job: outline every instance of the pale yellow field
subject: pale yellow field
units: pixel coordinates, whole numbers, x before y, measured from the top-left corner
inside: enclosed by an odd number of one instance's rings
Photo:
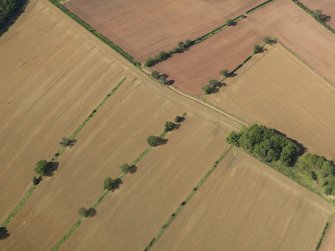
[[[332,212],[331,206],[316,195],[303,188],[288,178],[278,173],[245,153],[237,151],[233,151],[228,154],[208,180],[165,232],[154,246],[153,250],[236,250],[240,251],[247,250],[306,250],[314,251],[329,217]]]
[[[268,54],[262,57],[253,65],[242,74],[226,88],[219,93],[208,98],[210,102],[249,123],[256,123],[263,124],[276,129],[286,134],[301,143],[310,151],[327,157],[331,159],[335,159],[335,149],[333,145],[335,138],[335,117],[332,116],[335,106],[335,89],[327,82],[296,58],[280,44],[268,51]]]

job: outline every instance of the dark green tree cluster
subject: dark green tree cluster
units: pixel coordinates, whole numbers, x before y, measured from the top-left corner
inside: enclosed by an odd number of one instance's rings
[[[153,58],[151,57],[146,60],[145,65],[147,67],[151,67],[157,64],[158,63],[163,61],[169,58],[174,54],[183,52],[194,44],[194,41],[190,40],[186,40],[185,42],[179,42],[177,46],[175,48],[168,52],[163,51]]]
[[[122,171],[125,174],[131,173],[135,173],[137,169],[138,168],[134,165],[124,164],[120,166],[121,173]]]
[[[104,181],[104,189],[108,190],[109,191],[113,191],[119,188],[119,187],[122,183],[122,180],[118,178],[114,179],[113,179],[110,177],[106,177]]]
[[[254,54],[261,53],[265,50],[264,49],[263,46],[256,44],[254,47]]]
[[[244,149],[254,155],[261,160],[268,163],[279,161],[282,165],[287,166],[293,166],[299,155],[301,151],[301,147],[297,144],[285,136],[281,134],[275,130],[256,124],[244,129],[239,132],[232,132],[227,138],[227,142],[237,147],[240,147]]]
[[[6,23],[11,17],[13,13],[17,10],[20,4],[20,1],[18,0],[0,0],[0,29],[2,29]]]
[[[169,85],[170,81],[167,78],[165,74],[161,74],[157,71],[153,71],[152,73],[151,71],[151,76],[157,80],[158,80],[164,85]]]
[[[157,146],[165,144],[167,141],[168,140],[158,136],[155,136],[152,135],[147,138],[147,143],[152,147],[157,147]]]
[[[47,175],[49,170],[48,171],[50,163],[45,160],[41,160],[37,162],[35,167],[35,171],[38,175],[42,176],[46,176]]]
[[[2,239],[6,239],[9,235],[8,231],[6,227],[0,226],[0,241]]]
[[[204,94],[210,94],[215,93],[218,89],[220,85],[220,82],[216,80],[213,79],[208,82],[208,84],[204,85],[202,89],[203,89]]]
[[[273,37],[267,36],[265,36],[263,40],[265,44],[267,44],[272,45],[277,43],[277,39]]]
[[[86,218],[88,217],[92,217],[96,215],[96,209],[92,208],[87,209],[84,207],[80,208],[78,211],[79,215]]]
[[[315,155],[316,154],[307,153],[302,157],[302,161],[303,165],[301,166],[302,170],[303,171],[309,175],[316,182],[322,187],[325,194],[330,195],[335,195],[335,168],[334,164],[323,157]]]
[[[171,54],[167,52],[161,51],[163,52],[161,52],[154,58],[148,58],[145,63],[146,68],[147,67],[151,67],[158,63],[163,61],[169,58],[170,56],[171,58]]]
[[[165,124],[164,131],[167,132],[172,131],[177,128],[178,124],[175,123],[170,121],[167,121]]]
[[[229,18],[226,22],[227,25],[230,26],[234,26],[236,23],[234,20],[230,19]]]

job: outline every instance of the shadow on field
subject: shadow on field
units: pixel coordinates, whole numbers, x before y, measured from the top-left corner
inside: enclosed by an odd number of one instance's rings
[[[58,168],[59,167],[59,163],[57,162],[49,162],[48,165],[47,172],[46,176],[50,177],[54,175],[55,172]]]
[[[6,227],[0,227],[0,240],[8,238],[10,235]]]

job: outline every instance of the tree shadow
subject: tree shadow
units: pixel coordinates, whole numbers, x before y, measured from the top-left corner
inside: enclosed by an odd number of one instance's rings
[[[54,162],[52,161],[48,163],[47,172],[45,176],[46,176],[50,177],[54,175],[55,171],[57,171],[58,167],[59,167],[59,163],[58,162]]]
[[[114,191],[119,189],[121,185],[122,183],[123,185],[123,181],[119,178],[118,178],[114,180],[113,181],[112,187],[111,191],[114,192]]]
[[[129,173],[132,174],[136,173],[138,168],[137,167],[136,165],[131,165],[129,169]]]
[[[329,15],[322,14],[320,18],[322,22],[326,23],[331,21],[332,17]]]
[[[8,238],[10,235],[6,227],[0,227],[0,240]]]
[[[170,80],[168,81],[167,81],[166,85],[169,86],[173,85],[175,82],[174,80]]]

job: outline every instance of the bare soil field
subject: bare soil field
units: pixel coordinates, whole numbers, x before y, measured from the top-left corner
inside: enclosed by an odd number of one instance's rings
[[[333,0],[300,0],[303,4],[312,10],[322,10],[324,15],[325,15],[329,16],[329,20],[326,22],[329,24],[333,27],[335,28],[335,5]]]
[[[87,207],[96,200],[103,190],[103,181],[106,176],[118,176],[120,164],[130,163],[147,147],[146,136],[160,134],[163,130],[165,121],[173,119],[177,115],[187,112],[187,119],[178,130],[168,134],[168,144],[152,150],[138,165],[138,173],[126,178],[120,190],[110,194],[98,209],[98,216],[87,221],[81,227],[88,238],[94,237],[93,246],[101,245],[105,248],[111,245],[125,246],[129,245],[124,229],[133,233],[134,247],[142,248],[161,223],[182,200],[226,148],[225,137],[229,131],[239,129],[240,125],[203,106],[151,81],[148,77],[132,66],[123,66],[124,60],[97,40],[91,40],[87,32],[72,22],[45,0],[32,0],[25,13],[0,42],[2,52],[12,69],[0,60],[1,71],[12,73],[5,78],[9,86],[1,86],[1,94],[6,103],[1,109],[1,115],[5,118],[1,128],[1,141],[9,143],[1,151],[1,160],[5,165],[0,174],[2,184],[1,197],[1,217],[5,217],[19,200],[34,174],[33,167],[37,160],[51,158],[57,149],[60,138],[73,132],[115,85],[123,78],[128,78],[78,135],[76,145],[66,150],[61,157],[59,168],[53,176],[45,178],[19,213],[8,226],[10,237],[0,242],[0,250],[49,250],[78,219],[78,209],[83,206]],[[112,243],[109,235],[94,236],[95,231],[105,229],[117,233],[114,237],[118,242]],[[127,222],[111,228],[115,221],[114,216]],[[17,74],[21,61],[24,73]],[[81,47],[89,50],[81,52]],[[142,224],[147,224],[144,232]],[[153,213],[158,214],[152,219]],[[99,226],[95,225],[100,220]]]
[[[258,10],[239,22],[236,26],[228,28],[215,35],[201,43],[192,47],[187,51],[158,64],[153,68],[161,72],[167,74],[171,80],[175,80],[175,85],[181,90],[193,95],[202,95],[201,87],[207,83],[210,79],[219,78],[219,72],[224,68],[231,70],[241,64],[246,57],[251,54],[256,43],[261,43],[264,36],[270,35],[275,37],[296,55],[320,74],[335,85],[335,40],[335,36],[327,30],[301,9],[289,0],[281,0],[273,3]]]
[[[314,194],[303,188],[288,178],[278,173],[245,153],[236,150],[230,152],[220,164],[218,168],[179,215],[154,246],[154,250],[283,250],[315,250],[327,221],[333,210],[329,204]]]
[[[278,45],[270,50],[265,56],[260,58],[256,63],[249,68],[226,88],[219,93],[208,97],[208,101],[234,115],[243,119],[249,123],[256,123],[263,124],[276,129],[303,144],[310,151],[327,157],[331,159],[335,159],[335,149],[332,147],[335,133],[334,127],[335,119],[331,114],[335,106],[335,88],[332,86],[299,60],[282,46]]]
[[[0,149],[1,166],[0,171],[0,218],[1,222],[15,206],[24,193],[27,187],[31,184],[36,162],[41,159],[50,160],[58,148],[60,139],[64,136],[69,136],[84,120],[114,86],[125,76],[130,80],[136,78],[112,58],[106,57],[105,53],[68,25],[66,20],[49,8],[49,3],[32,0],[26,11],[9,31],[0,38],[0,119],[0,140],[3,144]]]
[[[137,59],[144,62],[146,58],[153,56],[163,50],[169,50],[177,46],[178,42],[197,38],[224,24],[227,19],[236,17],[255,6],[266,0],[253,0],[249,1],[237,0],[182,0],[160,0],[162,1],[150,0],[141,1],[135,0],[118,1],[100,0],[70,0],[65,3],[65,7],[77,15],[88,23],[98,31],[103,34]],[[203,13],[211,13],[207,15]]]

